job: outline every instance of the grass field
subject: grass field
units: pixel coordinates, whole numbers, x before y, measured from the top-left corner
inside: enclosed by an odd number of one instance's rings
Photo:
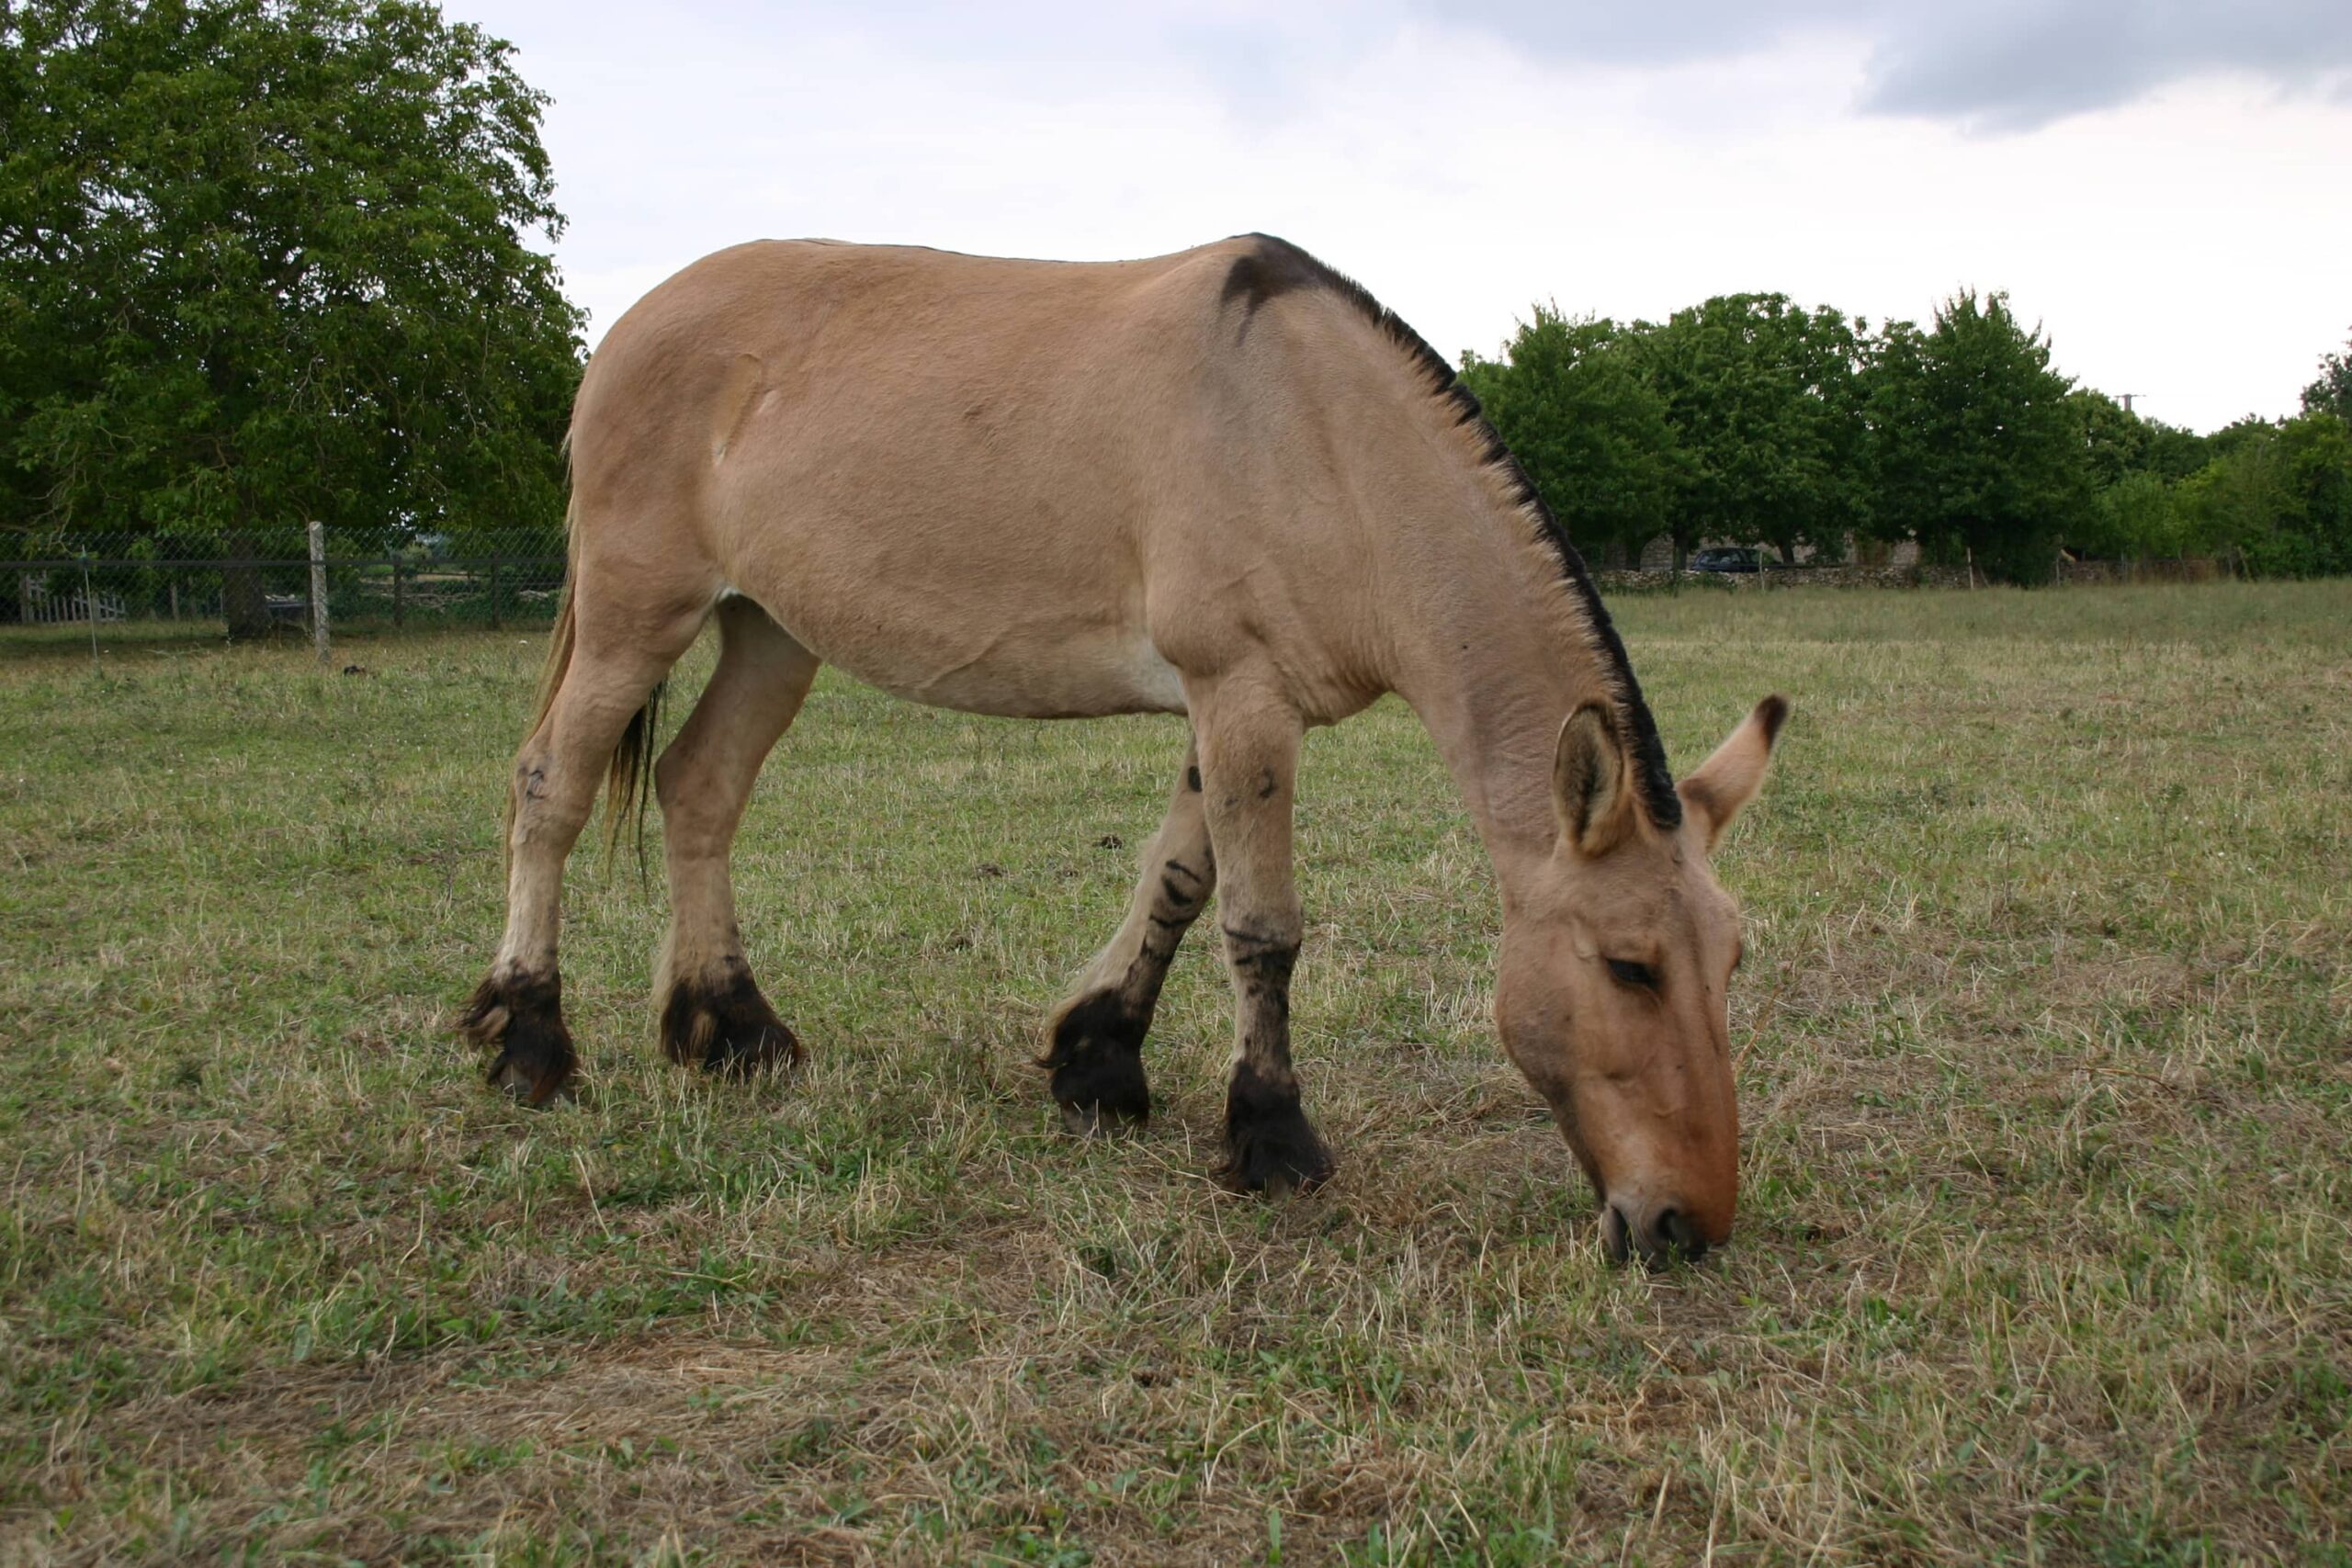
[[[1308,1103],[1342,1162],[1325,1192],[1274,1206],[1211,1185],[1228,1028],[1224,978],[1197,941],[1179,962],[1149,1055],[1164,1113],[1137,1139],[1086,1144],[1061,1135],[1030,1061],[1040,1014],[1114,922],[1183,744],[1173,720],[1020,726],[907,707],[829,676],[763,778],[737,858],[752,961],[814,1055],[795,1083],[710,1084],[660,1061],[644,994],[662,913],[631,860],[578,862],[568,910],[566,992],[591,1076],[582,1103],[535,1115],[489,1094],[446,1026],[496,940],[499,797],[544,640],[512,633],[346,644],[364,674],[322,674],[304,652],[118,640],[99,675],[68,637],[0,642],[0,1563],[194,1561],[1273,1562],[2352,1562],[2352,583],[2049,592],[1690,594],[1618,605],[1676,762],[1688,768],[1768,689],[1796,700],[1778,773],[1720,863],[1749,921],[1732,1026],[1747,1131],[1740,1233],[1701,1267],[1652,1275],[1602,1264],[1581,1178],[1487,1023],[1497,912],[1481,850],[1411,714],[1393,703],[1309,740],[1300,792],[1307,939],[1295,1006]]]

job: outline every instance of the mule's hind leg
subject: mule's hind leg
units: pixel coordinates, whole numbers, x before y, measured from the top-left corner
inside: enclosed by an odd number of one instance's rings
[[[716,671],[689,719],[656,765],[655,786],[663,815],[672,922],[657,976],[662,1047],[673,1060],[716,1072],[741,1075],[768,1063],[797,1064],[802,1049],[753,983],[736,919],[729,864],[730,848],[763,761],[795,717],[819,669],[819,660],[751,601],[739,598],[723,601],[718,611],[722,647]]]
[[[1220,920],[1236,1000],[1236,1049],[1227,1094],[1225,1156],[1218,1174],[1246,1190],[1309,1190],[1329,1175],[1331,1156],[1303,1112],[1289,1049],[1289,990],[1304,924],[1293,874],[1293,799],[1303,724],[1272,675],[1244,669],[1185,685],[1200,750],[1205,818],[1221,872]]]
[[[1216,883],[1216,865],[1202,805],[1202,781],[1195,745],[1189,747],[1162,825],[1141,856],[1141,874],[1120,929],[1091,962],[1077,989],[1057,1008],[1046,1028],[1046,1051],[1039,1065],[1051,1070],[1051,1091],[1071,1130],[1091,1132],[1148,1118],[1150,1100],[1140,1054],[1168,969],[1186,931],[1202,911]]]
[[[561,1013],[558,949],[563,864],[593,810],[595,793],[633,719],[645,710],[650,693],[695,633],[693,619],[668,626],[657,637],[598,637],[583,618],[573,645],[560,665],[548,705],[517,755],[510,785],[506,930],[491,971],[460,1014],[459,1031],[478,1043],[498,1048],[488,1070],[489,1081],[537,1106],[563,1090],[577,1067],[577,1057]],[[566,606],[558,638],[574,635],[573,607]]]

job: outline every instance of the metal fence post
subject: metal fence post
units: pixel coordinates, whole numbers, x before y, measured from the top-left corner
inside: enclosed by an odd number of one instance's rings
[[[489,609],[488,625],[492,629],[499,629],[501,626],[499,597],[500,576],[499,570],[500,562],[499,558],[493,556],[490,562],[489,591]]]
[[[396,549],[390,557],[392,595],[392,620],[396,628],[404,623],[404,603],[400,555]]]
[[[330,640],[324,551],[323,525],[313,518],[308,525],[310,563],[311,602],[316,655],[319,663],[325,664],[330,660]]]

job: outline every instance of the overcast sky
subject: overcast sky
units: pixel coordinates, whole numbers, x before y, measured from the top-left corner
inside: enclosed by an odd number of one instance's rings
[[[1925,318],[1955,288],[2000,288],[2051,333],[2061,369],[2194,429],[2291,412],[2319,357],[2352,333],[2352,0],[1693,0],[1676,6],[1499,0],[1379,0],[1279,8],[1229,4],[763,5],[748,0],[446,0],[448,12],[516,43],[523,74],[555,98],[545,127],[571,228],[559,247],[571,291],[592,310],[591,342],[647,288],[705,252],[750,237],[817,235],[1071,259],[1152,255],[1250,229],[1283,234],[1361,278],[1445,353],[1492,352],[1537,299],[1571,311],[1657,318],[1716,292],[1776,290],[1871,318]]]

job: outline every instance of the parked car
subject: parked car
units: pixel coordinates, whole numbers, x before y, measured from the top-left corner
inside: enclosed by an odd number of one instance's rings
[[[1761,569],[1760,553],[1756,548],[1742,547],[1715,547],[1700,549],[1689,559],[1689,570],[1704,572],[1758,572]]]

